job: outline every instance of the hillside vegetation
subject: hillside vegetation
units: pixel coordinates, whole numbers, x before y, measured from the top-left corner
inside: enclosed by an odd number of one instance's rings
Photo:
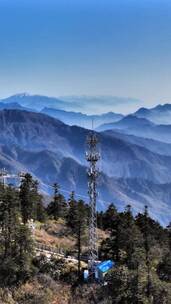
[[[143,213],[133,217],[131,206],[127,206],[123,212],[119,212],[112,203],[105,212],[97,213],[98,228],[100,236],[99,241],[99,256],[100,260],[112,259],[115,264],[112,270],[105,275],[105,284],[99,283],[83,283],[82,272],[88,264],[82,259],[88,255],[88,230],[89,206],[82,200],[77,201],[73,191],[67,201],[63,196],[58,185],[54,183],[54,196],[49,205],[45,208],[42,202],[42,197],[38,191],[38,184],[30,174],[26,174],[22,181],[19,189],[7,186],[0,185],[0,236],[1,240],[0,251],[0,303],[7,304],[70,304],[74,303],[83,304],[91,303],[106,304],[114,303],[123,304],[134,304],[138,303],[147,304],[160,304],[171,303],[171,227],[164,228],[150,217],[146,206]],[[53,248],[51,255],[46,249],[40,252],[38,244]]]

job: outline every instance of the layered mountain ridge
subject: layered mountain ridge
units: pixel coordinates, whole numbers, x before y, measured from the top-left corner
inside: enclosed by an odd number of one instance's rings
[[[92,125],[97,129],[100,142],[101,160],[99,164],[101,173],[98,181],[99,191],[98,208],[103,209],[112,201],[120,208],[131,203],[135,212],[143,209],[145,204],[149,206],[153,216],[166,225],[171,219],[170,215],[171,203],[171,129],[170,116],[171,104],[159,105],[151,109],[141,108],[133,114],[125,116],[111,112],[105,114],[89,115],[73,111],[72,104],[70,98],[65,100],[36,95],[19,94],[0,101],[0,167],[5,167],[12,172],[17,172],[22,170],[31,172],[40,181],[41,189],[45,192],[50,193],[51,186],[56,180],[60,184],[66,195],[73,190],[81,197],[87,198],[87,183],[85,154],[86,144],[86,138]],[[94,103],[102,102],[102,99],[97,98]],[[86,98],[82,98],[76,102]]]
[[[140,137],[151,139],[167,143],[171,143],[171,124],[169,125],[163,124],[165,125],[159,125],[152,123],[152,122],[145,118],[139,118],[134,115],[129,115],[116,122],[102,125],[97,128],[97,131],[102,132],[100,131],[105,131],[110,130],[122,132],[122,133],[130,135],[134,135]]]
[[[69,125],[77,125],[81,126],[85,128],[91,129],[93,124],[95,128],[106,122],[108,123],[111,122],[116,122],[123,118],[123,115],[111,112],[99,115],[91,115],[83,114],[80,112],[72,112],[61,110],[50,108],[45,108],[40,112],[55,118],[59,119],[65,123]]]
[[[5,167],[12,172],[16,172],[22,170],[30,172],[39,179],[43,189],[47,190],[56,180],[64,190],[70,191],[75,190],[77,194],[87,197],[87,183],[85,153],[85,143],[89,130],[76,126],[69,126],[60,121],[45,114],[25,111],[21,110],[0,110],[0,127],[1,131],[0,142],[0,166]],[[150,205],[153,216],[165,224],[170,220],[169,213],[171,209],[170,199],[171,197],[171,152],[169,144],[163,144],[163,154],[154,149],[153,151],[146,147],[144,141],[140,144],[136,143],[136,138],[131,142],[128,135],[110,134],[106,132],[97,134],[100,140],[101,160],[99,164],[101,173],[99,180],[99,193],[100,193],[98,205],[99,209],[105,208],[110,202],[114,202],[120,209],[127,204],[131,204],[136,212],[142,210],[145,204]],[[158,150],[161,143],[154,141]],[[165,156],[165,148],[169,152]]]
[[[145,118],[157,124],[171,124],[171,104],[166,104],[162,105],[157,105],[156,107],[149,109],[144,108],[140,108],[139,110],[135,112],[135,115],[140,118]]]

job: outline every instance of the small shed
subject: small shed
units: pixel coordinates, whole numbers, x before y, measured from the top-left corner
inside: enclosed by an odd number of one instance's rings
[[[96,267],[97,274],[95,275],[97,275],[99,280],[104,280],[105,275],[115,266],[115,263],[113,261],[109,260],[105,261],[104,261],[98,264]]]

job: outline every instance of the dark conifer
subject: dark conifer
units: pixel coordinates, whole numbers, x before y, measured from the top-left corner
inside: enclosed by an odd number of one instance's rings
[[[10,286],[15,284],[21,280],[22,281],[26,279],[31,271],[32,243],[30,232],[27,226],[23,225],[22,220],[20,207],[19,200],[18,191],[17,191],[11,187],[5,187],[4,190],[3,200],[1,201],[0,208],[0,236],[1,240],[0,255],[0,286]]]
[[[37,216],[37,205],[38,201],[40,203],[41,198],[38,192],[38,182],[33,180],[32,176],[31,175],[27,173],[24,177],[21,182],[19,195],[21,207],[22,219],[24,224],[25,224],[29,221],[27,220],[33,219],[35,220]]]
[[[48,206],[47,211],[48,215],[56,220],[58,220],[58,218],[65,218],[67,213],[67,205],[64,197],[60,192],[60,187],[56,182],[53,186],[54,190],[54,195],[53,200]]]
[[[74,190],[70,195],[68,202],[68,212],[66,220],[67,225],[75,234],[75,229],[77,221],[77,202],[75,198],[75,195]]]

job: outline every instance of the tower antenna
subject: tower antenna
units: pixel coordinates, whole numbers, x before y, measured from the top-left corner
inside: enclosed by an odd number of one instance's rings
[[[92,119],[92,131],[94,131],[94,119]]]
[[[10,179],[16,180],[19,181],[19,185],[21,181],[21,180],[25,175],[25,173],[23,172],[19,172],[18,174],[14,174],[10,173],[4,168],[0,169],[0,182],[2,182],[3,187],[7,186],[8,184],[7,180]]]
[[[97,239],[98,241],[97,232],[97,214],[96,210],[97,196],[98,195],[97,190],[97,178],[99,174],[99,172],[97,168],[97,163],[100,158],[100,154],[97,149],[98,139],[96,133],[93,131],[91,131],[88,136],[87,139],[87,143],[88,149],[86,153],[86,159],[89,163],[89,167],[87,171],[88,175],[88,191],[90,203],[90,208],[89,229],[89,268],[90,274],[94,275],[95,274],[95,270],[96,262],[98,259],[98,250]]]

